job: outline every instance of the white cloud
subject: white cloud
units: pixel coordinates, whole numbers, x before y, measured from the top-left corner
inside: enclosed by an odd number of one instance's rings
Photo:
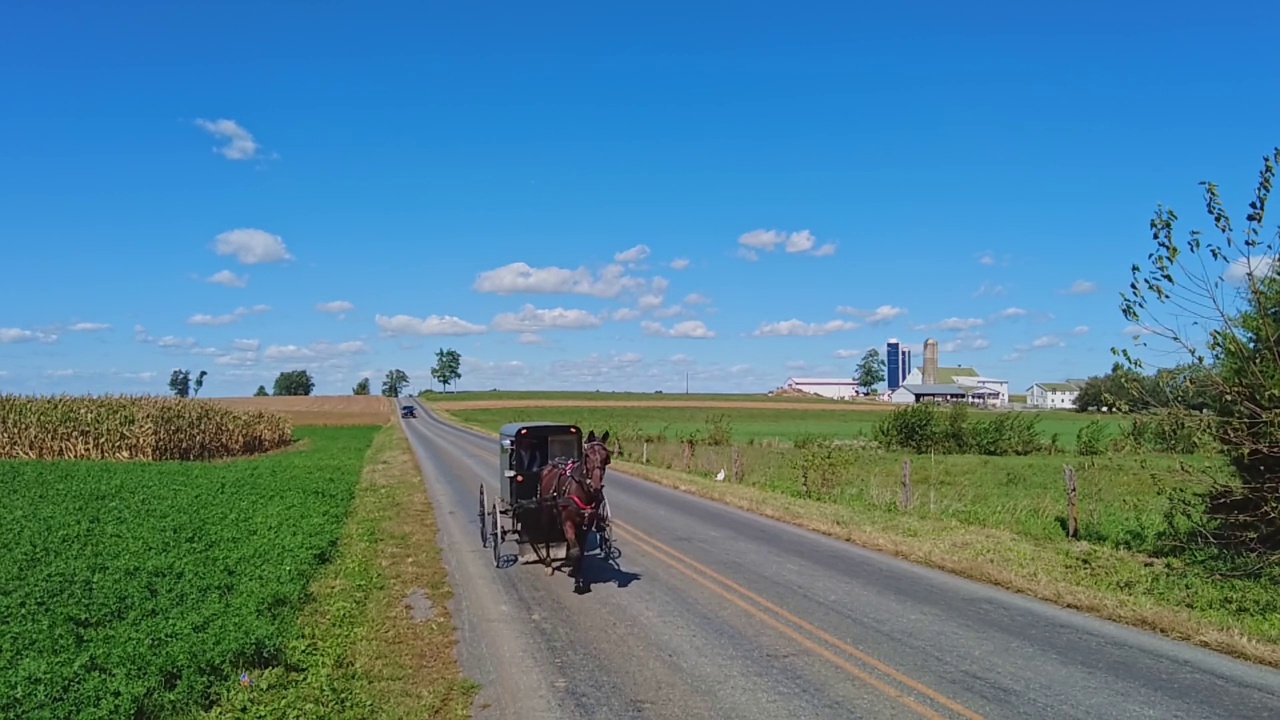
[[[231,119],[220,119],[212,121],[204,119],[196,119],[195,124],[215,136],[225,140],[226,144],[213,150],[231,160],[243,160],[252,159],[256,154],[260,146],[254,139],[250,132]]]
[[[637,309],[642,310],[649,310],[661,306],[664,300],[663,296],[659,294],[647,294],[640,297],[637,301]]]
[[[87,332],[107,330],[111,328],[110,324],[103,323],[83,322],[70,325],[67,329],[74,332]]]
[[[939,344],[938,348],[940,352],[960,352],[970,350],[981,350],[990,347],[990,341],[983,337],[964,334],[951,340]]]
[[[268,360],[310,360],[328,358],[369,352],[369,346],[359,340],[339,343],[316,342],[306,346],[286,345],[271,345],[262,352],[262,358]]]
[[[1005,286],[992,283],[989,281],[984,281],[981,285],[978,290],[973,293],[973,297],[988,296],[998,296],[1003,295],[1007,292]]]
[[[247,276],[240,276],[229,270],[224,269],[206,278],[206,282],[224,285],[230,287],[245,287],[248,281]]]
[[[1056,347],[1065,347],[1065,343],[1055,336],[1051,335],[1047,335],[1036,338],[1029,346],[1034,349],[1040,349]]]
[[[471,323],[454,316],[431,315],[425,318],[418,318],[403,314],[388,316],[377,314],[374,320],[387,336],[404,335],[468,335],[485,333],[488,329],[484,326]]]
[[[963,330],[967,330],[985,325],[986,321],[980,318],[967,318],[951,317],[935,323],[927,325],[916,325],[912,328],[918,331],[935,330],[950,331]]]
[[[574,270],[552,266],[543,268],[535,268],[523,262],[515,262],[498,268],[479,273],[471,288],[479,292],[504,295],[513,293],[566,294],[576,294],[607,298],[615,297],[622,292],[643,290],[646,284],[643,279],[626,275],[624,267],[616,263],[607,266],[597,275],[584,266]]]
[[[1259,255],[1257,256],[1241,257],[1234,260],[1229,264],[1221,277],[1226,281],[1233,284],[1241,284],[1246,282],[1249,274],[1256,278],[1265,277],[1275,271],[1275,257],[1270,255]]]
[[[641,315],[641,311],[631,308],[619,308],[610,315],[611,319],[615,321],[626,321],[638,319]]]
[[[661,308],[657,308],[652,311],[652,316],[656,318],[670,318],[681,314],[686,311],[678,304]]]
[[[678,365],[685,365],[697,362],[694,357],[680,353],[671,356],[668,360],[668,362]]]
[[[523,332],[518,337],[518,341],[522,344],[540,344],[544,342],[544,339],[536,333],[528,332]]]
[[[316,304],[316,310],[328,313],[344,313],[354,309],[354,305],[348,301],[338,300],[336,301],[324,302]]]
[[[683,258],[676,258],[669,263],[669,267],[676,270],[681,270],[686,269],[690,264],[690,260]]]
[[[633,264],[637,263],[649,256],[651,251],[649,247],[643,244],[638,244],[626,250],[614,254],[614,261],[618,263]]]
[[[707,339],[715,337],[715,333],[707,328],[703,321],[687,320],[676,324],[669,329],[665,328],[662,324],[654,321],[645,321],[641,323],[642,331],[647,335],[677,338]]]
[[[847,306],[840,306],[835,310],[840,313],[856,316],[864,319],[867,324],[873,325],[886,323],[900,316],[908,313],[907,309],[888,305],[882,305],[874,310],[867,311]]]
[[[531,304],[524,304],[517,313],[502,313],[495,316],[490,325],[493,330],[504,332],[530,332],[551,329],[577,329],[598,327],[603,323],[601,318],[585,310],[558,307],[549,309],[539,309]]]
[[[1087,294],[1097,291],[1097,286],[1096,282],[1083,280],[1076,280],[1072,285],[1062,292],[1069,294]]]
[[[684,297],[683,302],[686,305],[709,304],[712,302],[710,298],[696,292],[688,294]]]
[[[659,294],[663,294],[669,287],[670,281],[663,277],[659,276],[655,276],[651,282],[651,292]]]
[[[625,365],[630,365],[641,362],[643,360],[643,356],[638,353],[630,352],[617,355],[614,357],[615,362]]]
[[[1087,325],[1081,325],[1076,327],[1072,331],[1072,335],[1082,335],[1088,333],[1090,329]]]
[[[1129,336],[1133,336],[1153,334],[1152,330],[1137,324],[1131,324],[1122,329],[1122,334]]]
[[[214,251],[220,256],[234,255],[239,262],[248,265],[282,261],[294,258],[287,250],[281,237],[259,229],[251,228],[238,228],[215,235]]]
[[[807,323],[794,318],[789,320],[770,323],[763,323],[750,334],[756,336],[819,336],[836,332],[856,329],[859,325],[851,321],[839,320],[833,320],[822,323]]]
[[[870,348],[865,348],[863,349],[839,349],[833,352],[833,357],[841,359],[852,359],[856,358],[860,359]]]
[[[260,304],[250,307],[239,307],[230,313],[215,316],[207,314],[195,314],[188,318],[186,323],[196,325],[222,325],[231,323],[246,315],[261,313],[270,310],[270,306]]]
[[[1022,359],[1025,355],[1021,352],[1015,352],[1002,356],[1001,360],[1007,362],[1014,362]]]
[[[996,261],[993,255],[989,252],[984,252],[979,254],[978,258],[978,262],[983,265],[988,266],[994,265]]]
[[[220,365],[227,365],[245,367],[254,365],[259,362],[259,354],[255,351],[242,351],[235,352],[216,358],[213,363]]]
[[[231,346],[234,350],[243,351],[255,351],[259,349],[260,345],[260,341],[256,339],[236,339],[232,341]]]
[[[827,243],[815,250],[816,239],[808,229],[790,233],[774,230],[757,229],[743,234],[738,238],[739,254],[750,260],[758,259],[757,250],[772,251],[778,246],[782,246],[786,254],[805,253],[817,256],[828,256],[834,254],[836,247],[834,243]]]
[[[195,338],[186,337],[186,338],[170,335],[158,338],[145,340],[148,342],[154,342],[158,347],[165,348],[181,348],[185,349],[194,348],[198,343]]]
[[[190,354],[197,356],[220,356],[226,354],[225,352],[216,348],[199,347],[195,347],[190,350]]]
[[[1028,310],[1016,307],[1010,307],[996,313],[996,317],[1003,318],[1009,318],[1023,316],[1027,315]]]
[[[52,343],[57,341],[58,337],[56,334],[50,334],[16,328],[8,328],[0,327],[0,343],[8,344],[8,343],[31,342]]]

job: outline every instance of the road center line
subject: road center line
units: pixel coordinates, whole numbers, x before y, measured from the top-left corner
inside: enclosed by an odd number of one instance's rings
[[[944,716],[927,707],[908,695],[861,669],[778,620],[689,569],[651,549],[645,548],[653,556],[774,628],[808,649],[905,706],[928,720],[945,720]],[[618,533],[625,537],[638,538],[622,528],[617,528]]]
[[[745,597],[749,598],[766,609],[791,622],[830,644],[970,720],[984,720],[983,716],[940,693],[800,618],[670,547],[618,521],[613,521],[614,528],[632,535],[667,554],[684,562],[705,576],[712,578]]]
[[[986,720],[983,716],[954,700],[813,625],[661,542],[617,520],[610,520],[617,531],[649,545],[661,551],[650,554],[756,616],[811,650],[925,717],[942,720],[942,716],[874,676],[866,672],[766,613],[769,612],[788,621],[829,644],[969,720]],[[763,611],[742,601],[743,596],[762,606]],[[493,459],[476,452],[475,457],[484,463]],[[669,558],[676,558],[689,566],[683,566]],[[711,578],[725,587],[713,584],[706,578]],[[726,591],[725,586],[740,595]]]

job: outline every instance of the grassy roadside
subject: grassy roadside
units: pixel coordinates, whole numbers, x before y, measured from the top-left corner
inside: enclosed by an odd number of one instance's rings
[[[798,498],[760,487],[721,483],[666,469],[615,460],[615,469],[659,484],[894,555],[907,560],[1122,623],[1146,629],[1253,662],[1280,668],[1280,623],[1277,618],[1246,611],[1233,612],[1223,598],[1232,594],[1232,581],[1222,578],[1197,577],[1172,563],[1091,543],[1029,538],[1012,532],[908,512],[893,512]],[[437,409],[449,421],[493,436],[493,431]],[[1259,591],[1240,589],[1241,604]],[[1198,606],[1219,608],[1212,612],[1188,609]]]
[[[385,425],[373,441],[335,556],[310,587],[310,599],[299,616],[299,636],[288,648],[284,665],[248,673],[254,683],[230,687],[216,707],[201,718],[467,718],[477,686],[461,675],[454,656],[454,629],[446,606],[451,593],[436,541],[437,526],[433,510],[423,488],[419,469],[399,422]]]

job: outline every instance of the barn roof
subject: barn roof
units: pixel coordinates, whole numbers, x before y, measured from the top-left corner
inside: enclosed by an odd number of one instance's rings
[[[917,396],[924,395],[968,395],[973,388],[967,388],[954,383],[946,383],[944,384],[903,384],[900,387]]]
[[[857,381],[851,378],[809,378],[793,377],[788,379],[789,382],[799,385],[858,385]]]

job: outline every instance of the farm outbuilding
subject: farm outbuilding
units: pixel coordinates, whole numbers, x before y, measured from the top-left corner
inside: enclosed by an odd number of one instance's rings
[[[968,400],[970,388],[966,388],[954,383],[945,384],[904,384],[890,394],[890,402],[906,404],[924,402],[964,402]]]
[[[859,386],[857,382],[848,378],[793,378],[788,378],[784,386],[785,388],[836,399],[851,399],[859,395]]]

